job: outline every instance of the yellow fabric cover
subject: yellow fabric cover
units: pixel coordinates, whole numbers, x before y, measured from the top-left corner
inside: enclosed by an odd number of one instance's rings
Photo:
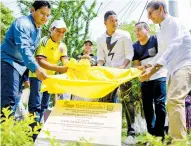
[[[141,71],[135,68],[126,69],[122,69],[107,67],[97,66],[91,67],[90,63],[87,59],[83,59],[79,61],[79,62],[74,59],[72,59],[65,65],[69,68],[68,69],[67,73],[58,75],[54,75],[48,76],[48,78],[47,79],[43,81],[41,92],[47,91],[50,93],[66,93],[64,92],[70,93],[77,96],[91,98],[101,98],[103,97],[112,91],[120,85],[137,77],[140,75]]]

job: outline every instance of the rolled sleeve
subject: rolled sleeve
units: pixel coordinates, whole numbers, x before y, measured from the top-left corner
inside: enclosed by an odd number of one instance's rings
[[[33,72],[35,72],[35,71],[38,67],[38,66],[37,62],[36,62],[32,52],[33,51],[35,50],[35,46],[32,46],[30,41],[31,39],[30,33],[31,33],[30,27],[30,23],[26,21],[26,22],[16,21],[14,32],[14,36],[16,45],[21,49],[19,50],[21,54],[23,60],[26,67]]]
[[[155,63],[157,64],[161,64],[159,65],[166,66],[167,65],[167,61],[162,58],[161,58]]]

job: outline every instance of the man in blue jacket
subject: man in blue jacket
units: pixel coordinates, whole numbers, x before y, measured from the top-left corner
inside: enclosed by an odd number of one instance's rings
[[[41,37],[41,26],[45,24],[47,21],[51,11],[49,2],[45,1],[35,1],[32,5],[31,14],[27,16],[23,16],[15,20],[12,24],[7,32],[4,40],[1,46],[1,109],[6,107],[10,107],[10,109],[14,111],[16,103],[15,100],[17,98],[18,94],[23,81],[23,75],[27,67],[31,71],[36,73],[37,78],[43,81],[46,77],[46,73],[40,67],[37,63],[33,55],[36,49],[38,44]]]

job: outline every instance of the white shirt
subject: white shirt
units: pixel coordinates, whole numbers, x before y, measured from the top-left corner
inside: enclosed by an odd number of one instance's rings
[[[112,35],[113,36],[110,36],[105,33],[98,37],[97,42],[97,60],[101,60],[105,61],[106,65],[106,66],[113,67],[117,67],[117,68],[124,64],[125,59],[129,59],[131,61],[133,57],[134,53],[133,49],[132,42],[130,35],[127,31],[120,30],[116,30]],[[111,40],[111,44],[115,44],[111,50],[109,50],[107,46],[106,39],[108,37],[112,37]],[[130,65],[129,63],[128,68]]]
[[[186,30],[184,26],[175,18],[169,15],[162,21],[161,26],[159,32],[157,33],[158,45],[158,53],[153,59],[153,60],[149,63],[153,65],[158,64],[162,65],[168,69],[168,71],[169,75],[173,76],[174,72],[181,68],[185,66],[191,66],[191,36],[188,30]]]

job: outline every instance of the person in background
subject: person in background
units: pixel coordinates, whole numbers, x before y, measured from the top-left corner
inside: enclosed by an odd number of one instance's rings
[[[97,58],[93,53],[93,44],[91,40],[87,40],[84,42],[83,51],[83,52],[77,56],[77,60],[81,61],[79,60],[84,59],[88,59],[90,62],[91,66],[96,66],[97,64]],[[77,96],[71,95],[71,100],[86,101],[97,101],[97,99],[91,98],[86,98]]]
[[[1,46],[1,110],[3,108],[10,107],[10,110],[14,110],[13,111],[12,115],[14,115],[16,103],[16,99],[18,96],[21,86],[23,82],[23,75],[27,68],[32,72],[36,74],[36,77],[40,80],[44,80],[47,76],[43,69],[39,66],[34,57],[34,53],[41,37],[41,27],[47,22],[51,12],[51,7],[48,1],[35,0],[32,5],[31,14],[27,16],[23,16],[15,20],[10,27],[6,33],[5,38]]]
[[[97,58],[93,53],[93,44],[91,40],[87,40],[84,42],[83,51],[80,55],[79,54],[77,58],[78,60],[85,59],[91,60],[90,61],[90,62],[92,66],[96,66],[97,64]]]

